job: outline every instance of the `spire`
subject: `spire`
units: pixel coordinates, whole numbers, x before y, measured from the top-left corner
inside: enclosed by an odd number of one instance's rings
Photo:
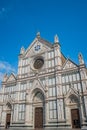
[[[25,50],[25,49],[22,45],[20,52],[20,54],[24,54]]]
[[[82,54],[80,52],[78,56],[79,62],[80,64],[84,64],[84,60]]]
[[[6,81],[8,77],[7,72],[3,77],[3,82],[7,82]]]
[[[57,35],[57,33],[54,37],[54,43],[59,43],[59,39]]]
[[[40,36],[40,32],[37,32],[36,36],[39,38]]]

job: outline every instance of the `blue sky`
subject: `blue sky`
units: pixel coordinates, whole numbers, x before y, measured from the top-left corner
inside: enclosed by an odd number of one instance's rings
[[[78,53],[80,52],[82,53],[86,63],[87,63],[87,0],[0,0],[0,80],[2,79],[3,75],[3,73],[17,72],[18,55],[20,51],[21,46],[24,46],[26,49],[35,37],[37,32],[40,31],[42,37],[53,43],[55,34],[58,34],[61,46],[61,49],[63,53],[66,57],[69,57],[77,63],[78,63]]]

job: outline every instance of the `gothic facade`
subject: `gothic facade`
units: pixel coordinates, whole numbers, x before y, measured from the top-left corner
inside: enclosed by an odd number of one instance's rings
[[[17,128],[22,127],[20,128],[26,127],[27,129],[38,128],[46,127],[47,128],[54,128],[56,127],[61,128],[65,127],[66,128],[82,128],[87,127],[87,69],[85,65],[84,60],[82,54],[78,54],[79,64],[74,63],[71,59],[65,57],[61,51],[61,49],[59,41],[57,34],[54,39],[54,43],[52,44],[46,40],[40,37],[40,33],[39,32],[33,41],[25,51],[24,47],[22,47],[20,51],[18,63],[18,71],[17,75],[16,75],[12,73],[9,75],[5,74],[5,75],[2,82],[2,87],[0,91],[0,127],[5,128],[3,127]]]

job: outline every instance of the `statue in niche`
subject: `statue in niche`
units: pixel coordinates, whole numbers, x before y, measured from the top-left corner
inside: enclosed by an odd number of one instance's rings
[[[10,103],[11,102],[7,102],[7,104],[6,104],[9,109],[13,108],[12,107]]]
[[[62,112],[61,103],[59,105],[60,115],[59,116],[61,120],[62,117]]]

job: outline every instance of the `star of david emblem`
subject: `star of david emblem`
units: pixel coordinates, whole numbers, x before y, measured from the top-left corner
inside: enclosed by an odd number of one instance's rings
[[[40,45],[36,45],[35,47],[35,51],[41,50],[40,49]]]

